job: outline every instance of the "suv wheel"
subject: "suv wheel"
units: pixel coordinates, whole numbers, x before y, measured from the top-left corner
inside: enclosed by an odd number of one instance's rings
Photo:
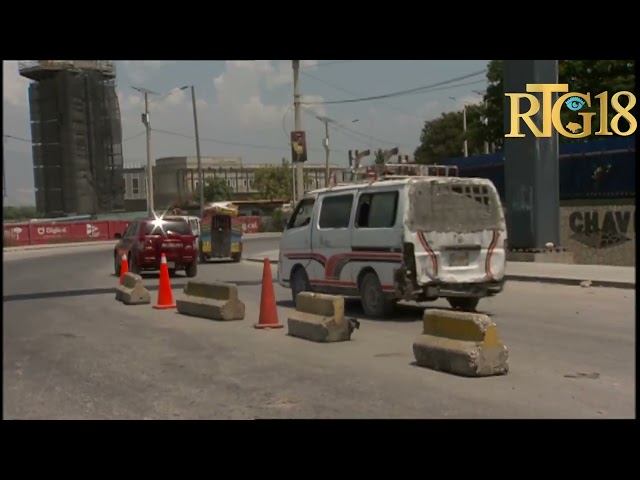
[[[185,272],[187,277],[192,278],[196,277],[197,273],[198,266],[198,262],[194,261],[193,263],[189,265],[185,268]]]
[[[141,272],[140,268],[137,265],[134,255],[130,254],[129,253],[128,260],[129,272],[139,275]]]

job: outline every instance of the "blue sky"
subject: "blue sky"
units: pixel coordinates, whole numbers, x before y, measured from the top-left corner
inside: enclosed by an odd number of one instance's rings
[[[240,155],[246,163],[273,163],[290,157],[287,132],[294,128],[291,60],[258,60],[253,62],[218,61],[116,61],[117,81],[125,142],[123,146],[125,164],[142,164],[146,162],[145,138],[140,116],[143,110],[142,97],[131,86],[142,86],[161,94],[151,104],[151,127],[174,134],[154,132],[152,136],[152,158],[177,155],[195,155],[194,129],[189,91],[174,91],[177,87],[194,84],[196,90],[202,156]],[[333,127],[330,131],[331,163],[347,165],[347,150],[398,146],[403,153],[411,154],[419,142],[420,131],[424,121],[438,117],[441,113],[458,109],[465,103],[480,102],[482,97],[473,91],[483,92],[486,84],[484,74],[455,83],[479,82],[475,84],[376,101],[330,105],[309,105],[305,109],[318,115],[325,115],[348,128]],[[438,83],[484,70],[490,60],[448,61],[364,61],[304,60],[301,67],[300,84],[303,102],[320,102],[380,95]],[[27,94],[28,81],[18,76],[17,61],[3,61],[3,134],[30,140]],[[8,192],[7,204],[34,204],[30,143],[9,138],[3,143]],[[310,113],[302,113],[302,125],[307,134],[310,163],[323,163],[325,156],[322,146],[325,126]],[[225,145],[210,140],[223,140]]]

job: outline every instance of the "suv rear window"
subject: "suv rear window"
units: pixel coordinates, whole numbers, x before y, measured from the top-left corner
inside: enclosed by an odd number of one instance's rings
[[[171,232],[175,234],[186,235],[192,235],[192,231],[190,225],[185,221],[163,221],[159,224],[155,224],[151,222],[147,223],[145,229],[145,235],[162,235],[164,231],[164,233]]]

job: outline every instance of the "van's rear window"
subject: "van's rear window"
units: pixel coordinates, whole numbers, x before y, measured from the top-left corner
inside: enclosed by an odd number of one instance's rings
[[[500,199],[495,188],[492,184],[471,179],[459,178],[448,178],[439,180],[427,179],[417,179],[409,183],[409,204],[408,225],[411,231],[466,232],[490,229],[501,228],[504,221]]]
[[[169,232],[182,235],[191,235],[192,233],[191,227],[189,225],[186,221],[164,221],[157,225],[152,223],[146,223],[145,235],[160,235],[165,234]]]

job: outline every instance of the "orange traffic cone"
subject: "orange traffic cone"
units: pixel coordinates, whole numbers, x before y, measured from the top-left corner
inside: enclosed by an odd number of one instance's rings
[[[121,257],[120,276],[119,284],[123,284],[124,277],[126,273],[128,273],[129,269],[128,268],[128,263],[127,256],[125,252],[123,252]]]
[[[264,258],[264,262],[260,308],[259,322],[253,326],[260,329],[282,328],[284,326],[279,323],[277,310],[276,306],[270,262],[268,258]]]
[[[173,296],[172,288],[170,282],[168,267],[165,254],[163,253],[161,257],[158,297],[157,304],[153,306],[153,308],[160,309],[167,309],[176,307]]]

